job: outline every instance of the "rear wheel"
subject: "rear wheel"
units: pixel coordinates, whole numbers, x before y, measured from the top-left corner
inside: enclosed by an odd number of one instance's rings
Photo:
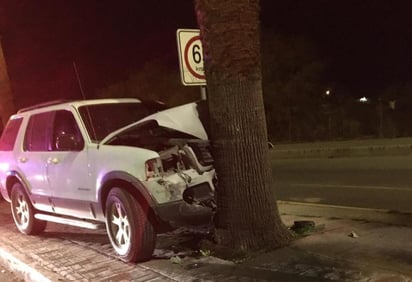
[[[39,220],[34,217],[35,211],[23,187],[20,183],[15,183],[12,188],[11,197],[11,208],[14,221],[19,231],[25,234],[29,235],[33,235],[38,234],[44,231],[48,222]]]
[[[153,225],[148,218],[148,206],[144,206],[138,201],[128,192],[119,188],[113,188],[110,192],[106,204],[106,227],[109,238],[113,247],[121,260],[128,262],[144,261],[151,258],[155,247],[156,237]]]

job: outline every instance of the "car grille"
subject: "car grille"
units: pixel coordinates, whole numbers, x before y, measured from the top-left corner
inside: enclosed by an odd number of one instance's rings
[[[213,159],[210,150],[210,146],[209,142],[204,141],[202,142],[193,142],[189,143],[190,146],[196,155],[197,158],[199,162],[202,166],[208,166],[213,164]]]

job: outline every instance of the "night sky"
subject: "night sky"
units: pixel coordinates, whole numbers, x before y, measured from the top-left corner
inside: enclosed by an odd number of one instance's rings
[[[268,1],[262,1],[262,18],[263,24],[278,33],[303,36],[315,43],[319,53],[328,61],[328,78],[341,84],[347,91],[355,96],[360,95],[373,96],[374,92],[393,84],[402,84],[412,79],[412,18],[411,13],[412,3],[408,1],[365,0],[303,1]]]
[[[85,1],[41,0],[0,0],[0,34],[18,107],[58,98],[81,98],[76,80],[73,63],[77,65],[86,93],[93,93],[111,83],[127,78],[130,73],[137,72],[145,62],[157,59],[172,69],[178,70],[176,38],[176,28],[197,28],[193,2],[188,0],[115,1],[89,0]],[[279,34],[302,36],[314,43],[321,57],[328,62],[326,79],[338,85],[350,96],[373,95],[379,90],[394,84],[404,84],[412,79],[412,19],[409,1],[388,1],[372,0],[352,1],[262,0],[262,28]]]

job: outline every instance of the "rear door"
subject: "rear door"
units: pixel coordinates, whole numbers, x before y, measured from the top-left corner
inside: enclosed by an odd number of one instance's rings
[[[33,114],[29,119],[24,137],[23,147],[21,151],[17,151],[17,166],[26,182],[35,206],[39,209],[48,211],[52,211],[50,199],[51,195],[51,191],[49,185],[46,174],[47,166],[48,151],[50,150],[50,139],[52,128],[50,122],[53,116],[53,112],[44,112],[46,113]]]

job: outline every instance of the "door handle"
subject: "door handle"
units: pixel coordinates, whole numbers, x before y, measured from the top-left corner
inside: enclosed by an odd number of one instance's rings
[[[50,164],[58,164],[59,163],[59,159],[57,158],[50,158],[52,157],[48,158],[47,163]]]
[[[18,161],[22,163],[26,163],[28,161],[27,157],[19,157]]]

